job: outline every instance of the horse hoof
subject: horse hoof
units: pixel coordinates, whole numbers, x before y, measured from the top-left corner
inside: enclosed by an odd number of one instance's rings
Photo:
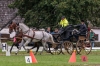
[[[26,52],[29,53],[29,51]]]
[[[37,55],[37,53],[33,54],[36,55]]]
[[[47,51],[47,53],[51,53],[51,51]]]
[[[17,53],[14,54],[17,55]]]
[[[36,55],[35,53],[34,55]]]
[[[40,54],[41,56],[41,53]]]
[[[31,52],[30,51],[30,49],[27,49],[27,53]]]

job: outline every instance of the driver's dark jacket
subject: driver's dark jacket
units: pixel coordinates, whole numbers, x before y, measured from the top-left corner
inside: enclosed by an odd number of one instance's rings
[[[87,29],[86,25],[84,24],[80,24],[75,27],[78,27],[81,35],[86,35]]]

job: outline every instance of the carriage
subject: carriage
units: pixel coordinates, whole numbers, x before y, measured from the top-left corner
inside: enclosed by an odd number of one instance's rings
[[[67,51],[68,54],[72,54],[72,53],[75,49],[77,54],[83,54],[81,53],[83,49],[86,55],[87,53],[87,55],[91,52],[92,48],[91,43],[89,39],[83,35],[79,35],[78,39],[75,39],[77,38],[73,35],[77,33],[78,35],[78,33],[74,27],[75,26],[70,25],[65,29],[63,29],[60,33],[56,34],[53,34],[54,39],[56,43],[54,44],[53,44],[52,48],[53,46],[53,50],[51,47],[51,53],[54,54],[58,54],[63,53],[61,54],[66,54]]]
[[[43,50],[46,50],[46,46],[45,48],[46,42],[48,42],[49,39],[52,43],[52,48],[50,48],[51,55],[52,54],[61,54],[59,53],[65,54],[65,52],[70,53],[68,54],[72,54],[73,50],[77,50],[76,51],[77,54],[81,54],[81,51],[84,50],[85,50],[85,53],[88,54],[91,52],[92,48],[91,44],[89,40],[90,39],[86,39],[88,38],[83,36],[85,35],[80,35],[78,40],[77,41],[74,35],[75,34],[78,32],[75,30],[74,31],[74,26],[73,25],[69,25],[66,29],[61,30],[58,34],[53,34],[53,38],[52,35],[47,33],[44,31],[33,31],[33,30],[28,28],[28,26],[27,26],[22,23],[22,25],[20,22],[19,28],[22,29],[23,33],[24,33],[23,38],[24,40],[21,41],[23,45],[23,42],[25,42],[26,39],[26,44],[28,44],[31,40],[37,42],[42,40]],[[9,28],[11,27],[12,29],[13,25],[12,23],[11,26]],[[25,46],[26,46],[24,43],[24,48],[26,49]],[[54,43],[53,39],[54,39],[56,43]],[[12,32],[12,30],[9,31]],[[25,36],[25,40],[24,38]]]

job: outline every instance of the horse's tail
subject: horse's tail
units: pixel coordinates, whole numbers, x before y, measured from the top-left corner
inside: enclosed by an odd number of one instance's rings
[[[53,39],[53,37],[50,33],[50,41],[53,43],[55,43]]]

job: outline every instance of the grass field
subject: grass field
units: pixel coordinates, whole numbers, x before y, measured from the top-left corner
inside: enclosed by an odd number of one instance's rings
[[[41,55],[37,54],[39,55],[35,55],[36,59],[37,59],[38,63],[32,64],[34,63],[27,63],[29,64],[25,63],[25,56],[28,56],[29,54],[25,52],[21,52],[17,55],[11,54],[11,56],[5,56],[5,53],[0,51],[0,66],[100,66],[100,51],[95,51],[88,55],[87,54],[88,60],[87,62],[82,62],[81,59],[81,55],[76,55],[76,63],[68,63],[68,61],[70,57],[70,55],[69,54],[63,55],[62,54],[58,55],[53,55],[45,53],[44,53]]]

